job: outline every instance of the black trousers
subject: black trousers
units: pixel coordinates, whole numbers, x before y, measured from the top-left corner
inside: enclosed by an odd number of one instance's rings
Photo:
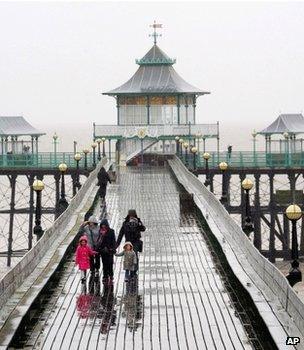
[[[99,194],[100,198],[105,198],[106,196],[107,185],[100,185],[99,190]]]
[[[138,248],[138,244],[136,240],[133,244],[132,242],[133,246],[133,249],[136,255],[137,261],[136,266],[134,271],[135,271],[136,274],[139,268],[139,259]]]
[[[103,278],[105,279],[109,277],[113,277],[113,262],[114,264],[113,254],[102,254],[101,256],[103,267]]]
[[[91,257],[90,258],[90,271],[93,272],[100,269],[100,256],[101,255],[97,254]]]

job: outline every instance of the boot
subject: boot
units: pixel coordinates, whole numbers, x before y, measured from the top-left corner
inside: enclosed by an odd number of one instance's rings
[[[95,283],[99,281],[99,270],[97,270],[99,269],[95,270],[94,279],[94,281]]]
[[[87,290],[86,289],[86,278],[84,277],[85,278],[81,278],[81,292],[82,294],[86,294]]]
[[[94,279],[95,289],[95,293],[94,293],[96,296],[100,295],[100,281],[99,270],[96,270],[95,273]]]
[[[90,294],[94,294],[94,272],[92,272],[90,273],[89,282],[89,292]]]

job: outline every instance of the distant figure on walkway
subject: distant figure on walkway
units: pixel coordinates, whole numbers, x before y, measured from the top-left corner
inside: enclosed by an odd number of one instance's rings
[[[228,161],[230,161],[232,152],[232,145],[228,145],[227,149],[228,155]]]
[[[124,258],[123,263],[123,267],[125,271],[125,282],[128,282],[134,277],[137,265],[137,259],[136,254],[133,249],[133,246],[131,242],[125,242],[124,246],[123,247],[123,251],[120,253],[116,253],[115,256],[123,256]]]
[[[86,281],[87,271],[90,267],[90,260],[97,252],[93,251],[87,243],[88,243],[87,237],[84,234],[79,240],[79,244],[76,250],[76,260],[75,258],[76,265],[78,265],[81,272],[81,292],[85,294],[87,290],[86,285]]]
[[[111,180],[108,173],[107,172],[104,167],[102,167],[97,175],[98,181],[97,185],[99,186],[99,195],[102,201],[104,201],[106,196],[106,191],[108,182],[111,183]]]
[[[127,242],[131,242],[137,258],[137,262],[136,271],[138,270],[138,252],[142,252],[143,248],[143,243],[140,238],[141,238],[141,232],[144,232],[146,229],[142,222],[138,217],[135,209],[130,209],[127,216],[124,221],[119,233],[119,235],[117,239],[117,247],[119,246],[124,235],[125,237],[125,241]]]
[[[97,251],[98,243],[100,236],[100,230],[98,224],[98,219],[94,216],[90,216],[88,220],[83,222],[80,228],[80,233],[85,235],[87,238],[88,244],[92,250]],[[94,293],[94,281],[96,285],[99,281],[100,258],[100,254],[98,253],[90,258],[90,268],[89,291],[90,293]]]
[[[101,259],[103,264],[103,282],[104,286],[113,286],[113,263],[114,261],[113,256],[116,252],[116,243],[115,234],[114,230],[109,227],[108,219],[103,219],[100,224],[100,233],[97,245],[97,252],[101,255]]]

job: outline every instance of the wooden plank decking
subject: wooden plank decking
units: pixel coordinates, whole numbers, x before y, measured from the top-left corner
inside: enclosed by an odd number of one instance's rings
[[[148,230],[143,234],[144,250],[140,257],[140,267],[138,285],[138,295],[125,295],[124,276],[121,257],[115,260],[115,285],[113,291],[107,291],[99,297],[87,295],[80,295],[80,275],[72,260],[67,261],[58,284],[45,301],[37,322],[29,330],[22,340],[24,348],[64,350],[69,349],[173,349],[209,350],[216,349],[253,349],[251,345],[216,267],[203,235],[201,225],[193,213],[180,213],[179,192],[168,170],[164,169],[121,169],[117,182],[109,187],[107,197],[107,211],[111,225],[117,233],[124,217],[130,208],[135,208]]]

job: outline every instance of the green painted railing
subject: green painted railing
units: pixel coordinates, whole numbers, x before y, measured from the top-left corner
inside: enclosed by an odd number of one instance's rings
[[[10,154],[0,155],[0,167],[9,168],[56,168],[61,163],[66,163],[69,168],[76,168],[76,162],[74,159],[74,153],[70,152],[59,152],[55,153],[49,152],[51,153],[25,154]],[[87,155],[87,166],[92,168],[93,161],[93,157],[92,153]],[[79,163],[79,168],[84,168],[84,154]],[[97,162],[97,155],[96,160]]]
[[[210,152],[210,158],[208,162],[209,168],[217,168],[220,162],[226,162],[230,167],[237,168],[295,168],[304,167],[304,152],[298,153],[277,153],[253,152],[247,151],[249,152],[233,152],[230,154],[227,152]],[[196,157],[196,168],[205,167],[205,161],[203,157],[203,153],[201,151]],[[193,161],[193,154],[189,153],[188,156],[188,165],[191,169],[194,166]],[[182,159],[184,163],[186,162],[185,151],[183,154]]]
[[[210,152],[210,157],[208,164],[210,168],[216,168],[220,162],[224,161],[227,162],[230,167],[237,168],[287,168],[304,167],[304,152],[291,154],[292,153],[279,153],[249,152],[233,152],[230,154],[227,152]],[[74,153],[70,152],[57,152],[56,154],[52,152],[42,152],[37,154],[10,154],[0,155],[0,167],[9,168],[55,168],[62,162],[66,163],[69,168],[76,168],[76,162],[74,159]],[[205,162],[202,151],[196,157],[196,167],[205,167]],[[89,153],[87,157],[87,164],[89,168],[93,165],[93,154]],[[189,151],[188,158],[188,164],[190,168],[193,168],[193,154]],[[84,154],[79,164],[80,169],[84,167]],[[183,160],[185,163],[185,152],[183,152]],[[114,152],[112,155],[114,160],[115,155]],[[96,153],[96,163],[97,161],[97,151]]]

